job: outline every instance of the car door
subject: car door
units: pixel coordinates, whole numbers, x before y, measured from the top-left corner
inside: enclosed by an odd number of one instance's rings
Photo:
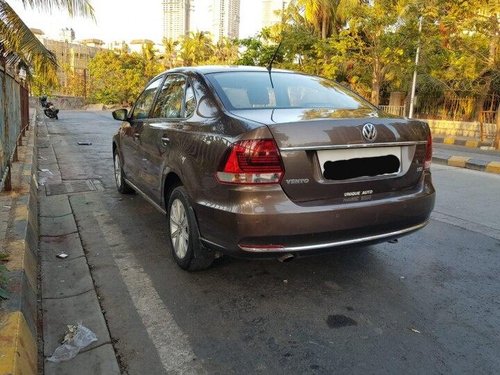
[[[195,103],[193,107],[194,95],[193,90],[185,76],[181,74],[168,74],[158,93],[155,104],[151,113],[151,121],[144,125],[141,149],[142,156],[145,161],[144,173],[146,174],[147,184],[144,188],[144,192],[154,200],[157,204],[161,205],[163,196],[162,191],[162,178],[164,171],[170,168],[169,160],[172,152],[174,133],[182,128],[183,123],[186,118],[191,116],[194,111]],[[186,107],[186,93],[188,93],[189,101]]]
[[[142,190],[144,185],[144,163],[140,151],[142,141],[141,139],[144,128],[144,124],[148,122],[151,110],[158,88],[164,80],[164,75],[156,78],[148,84],[137,100],[130,114],[127,126],[123,127],[120,132],[121,136],[121,146],[123,170],[127,179],[137,187]]]

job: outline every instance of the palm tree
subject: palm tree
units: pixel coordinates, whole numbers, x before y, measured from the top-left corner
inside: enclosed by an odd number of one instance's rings
[[[36,37],[8,3],[4,0],[0,0],[0,63],[16,67],[20,63],[31,68],[37,74],[52,82],[56,80],[55,72],[57,67],[57,62],[54,54],[47,50],[41,42]],[[49,12],[56,8],[62,8],[67,10],[70,16],[89,16],[94,18],[94,12],[89,0],[19,0],[25,8],[36,9]]]
[[[304,17],[307,22],[311,24],[318,35],[321,36],[321,39],[325,39],[344,26],[348,15],[353,8],[360,3],[360,0],[297,0],[297,4],[304,9]]]
[[[163,57],[164,61],[164,65],[167,69],[171,69],[172,68],[176,65],[178,41],[171,39],[164,38],[163,41],[163,46],[165,51]]]
[[[197,65],[206,61],[212,55],[213,51],[213,45],[209,34],[205,32],[190,32],[189,34],[182,37],[181,43],[180,56],[185,66]]]

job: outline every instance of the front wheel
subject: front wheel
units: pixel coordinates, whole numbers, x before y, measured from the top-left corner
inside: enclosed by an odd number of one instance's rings
[[[47,109],[46,110],[45,108],[44,113],[48,118],[54,118],[53,112],[51,110]]]
[[[183,186],[178,186],[172,192],[169,198],[167,209],[167,215],[172,252],[175,262],[183,269],[193,271],[202,270],[210,267],[214,260],[215,254],[201,243],[199,237],[199,232],[195,216],[194,211],[189,202],[186,190]]]

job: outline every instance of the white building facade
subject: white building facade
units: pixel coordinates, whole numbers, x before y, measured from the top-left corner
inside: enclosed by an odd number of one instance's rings
[[[189,32],[190,24],[190,0],[163,0],[162,6],[163,12],[163,37],[169,39],[177,40]]]
[[[282,17],[281,12],[285,9],[289,2],[290,1],[278,0],[262,0],[262,27],[268,27],[273,25],[282,21]]]
[[[211,10],[213,23],[211,32],[215,42],[223,37],[227,37],[233,39],[239,38],[240,14],[240,0],[213,0]]]

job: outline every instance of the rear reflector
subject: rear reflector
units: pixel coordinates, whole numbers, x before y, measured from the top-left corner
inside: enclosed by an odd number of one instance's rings
[[[432,136],[430,132],[429,133],[427,140],[426,151],[425,157],[424,168],[425,170],[429,170],[431,166],[432,158]]]
[[[261,252],[270,251],[270,252],[274,251],[278,251],[284,248],[284,246],[283,245],[271,244],[239,244],[240,249],[245,250],[243,251]]]
[[[227,158],[220,171],[217,172],[217,178],[221,183],[238,184],[270,184],[279,183],[284,173],[280,154],[276,144],[273,139],[241,140],[233,144]]]

